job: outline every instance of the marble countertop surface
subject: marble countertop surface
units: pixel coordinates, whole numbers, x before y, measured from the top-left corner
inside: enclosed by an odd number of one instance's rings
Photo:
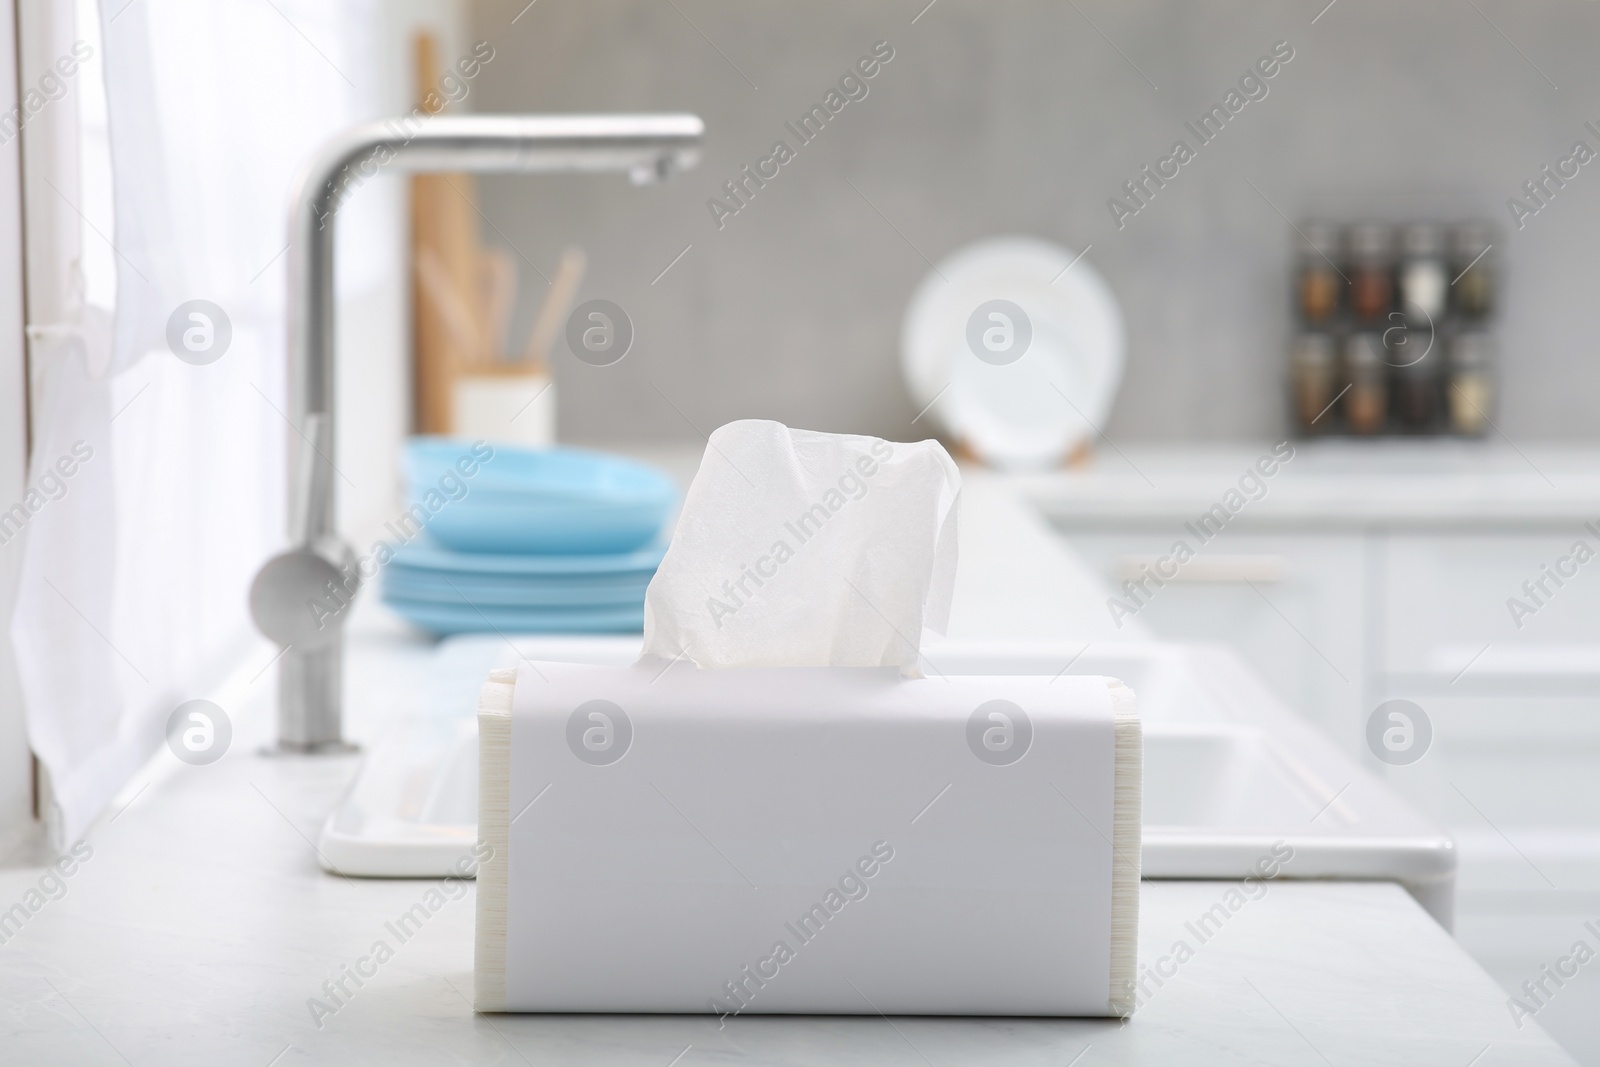
[[[1273,882],[1251,900],[1225,882],[1145,882],[1140,902],[1141,1009],[1128,1021],[847,1017],[700,1017],[632,1016],[479,1016],[471,1012],[474,892],[470,884],[340,878],[322,871],[315,850],[316,830],[354,774],[358,757],[280,758],[259,754],[272,734],[273,649],[263,646],[233,680],[211,695],[234,721],[232,748],[211,766],[188,766],[161,749],[87,835],[69,877],[58,877],[26,856],[0,867],[0,1062],[33,1065],[203,1065],[592,1063],[679,1067],[734,1063],[959,1065],[1238,1064],[1438,1064],[1454,1067],[1572,1063],[1535,1023],[1515,1026],[1502,990],[1402,889],[1383,883]],[[1094,639],[1097,614],[1075,612],[1071,601],[1100,596],[1088,573],[1009,492],[1007,478],[973,477],[951,632],[957,636]],[[348,673],[347,736],[370,745],[394,718],[425,713],[432,698],[430,646],[366,597],[353,614]],[[429,909],[428,921],[402,942],[389,924],[419,902]],[[390,953],[358,987],[346,973],[381,940]]]

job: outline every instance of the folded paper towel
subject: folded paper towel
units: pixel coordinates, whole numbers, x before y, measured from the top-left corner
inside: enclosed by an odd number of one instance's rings
[[[893,669],[768,669],[709,671],[641,664],[628,669],[544,663],[492,673],[480,699],[480,835],[487,846],[477,888],[476,1005],[482,1011],[1120,1015],[1131,1012],[1138,902],[1141,739],[1132,692],[1111,679],[1072,676],[903,678]]]
[[[711,435],[700,467],[687,493],[671,545],[649,586],[645,602],[644,654],[666,660],[687,659],[701,667],[900,666],[915,674],[923,627],[942,633],[948,618],[956,563],[956,520],[961,475],[938,442],[892,443],[877,438],[794,430],[772,421],[748,420],[725,424]]]

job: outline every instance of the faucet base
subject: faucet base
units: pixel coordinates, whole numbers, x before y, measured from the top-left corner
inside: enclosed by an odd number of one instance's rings
[[[310,754],[350,750],[342,734],[342,633],[336,633],[328,643],[313,649],[288,648],[279,661],[279,674],[277,750],[286,754]]]
[[[261,746],[257,751],[258,755],[267,758],[285,758],[307,756],[337,756],[361,753],[361,745],[341,740],[336,741],[302,744],[280,741],[274,744]]]

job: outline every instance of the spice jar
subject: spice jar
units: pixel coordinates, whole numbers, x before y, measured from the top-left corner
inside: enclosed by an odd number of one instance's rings
[[[1393,304],[1393,237],[1389,227],[1376,223],[1362,223],[1351,228],[1349,237],[1348,274],[1350,281],[1350,305],[1352,314],[1358,324],[1373,325],[1383,321]]]
[[[1344,282],[1336,263],[1338,256],[1338,228],[1332,224],[1323,222],[1309,222],[1303,226],[1301,233],[1305,240],[1301,242],[1297,286],[1297,312],[1306,324],[1316,326],[1329,325],[1339,310]]]
[[[1376,434],[1384,429],[1388,407],[1387,369],[1381,337],[1374,333],[1357,333],[1346,338],[1344,372],[1347,388],[1344,395],[1343,410],[1348,428],[1356,434]]]
[[[1436,225],[1421,224],[1406,227],[1401,236],[1401,262],[1398,274],[1398,286],[1401,312],[1409,318],[1421,317],[1434,324],[1445,314],[1449,282],[1445,258],[1445,233]],[[1420,323],[1412,323],[1414,329]]]
[[[1311,433],[1328,430],[1333,420],[1324,418],[1335,397],[1336,351],[1333,337],[1324,333],[1305,333],[1296,338],[1291,353],[1291,387],[1296,420],[1302,432]]]
[[[1452,236],[1452,261],[1454,305],[1458,314],[1467,319],[1480,320],[1488,316],[1493,310],[1494,270],[1490,253],[1494,231],[1490,224],[1478,220],[1457,226]]]
[[[1455,432],[1466,435],[1480,435],[1489,421],[1489,414],[1494,398],[1493,374],[1494,352],[1492,339],[1487,333],[1472,331],[1456,335],[1451,341],[1447,395],[1450,426]]]
[[[1424,432],[1433,428],[1439,412],[1440,377],[1438,370],[1441,360],[1435,352],[1435,338],[1432,330],[1404,331],[1392,328],[1383,335],[1391,372],[1394,414],[1401,427],[1411,432]]]

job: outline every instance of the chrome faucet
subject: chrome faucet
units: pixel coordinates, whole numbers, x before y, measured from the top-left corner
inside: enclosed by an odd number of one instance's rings
[[[289,501],[291,549],[265,562],[249,591],[252,614],[260,631],[279,644],[278,750],[311,753],[349,751],[342,735],[342,613],[316,610],[329,594],[346,601],[359,585],[354,553],[336,534],[334,498],[334,314],[333,223],[343,201],[379,170],[407,172],[448,171],[547,173],[627,172],[636,183],[654,181],[697,164],[704,123],[692,114],[651,115],[491,116],[436,116],[376,123],[348,131],[325,145],[301,173],[295,188],[290,221],[289,348],[291,415]]]

